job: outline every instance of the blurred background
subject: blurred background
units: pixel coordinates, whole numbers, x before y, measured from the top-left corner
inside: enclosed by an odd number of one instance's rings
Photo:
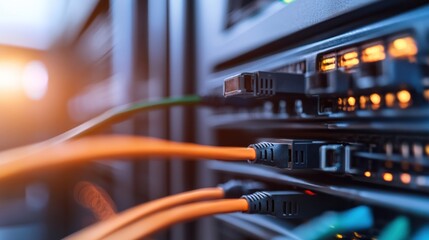
[[[141,26],[136,24],[136,17],[148,19],[147,10],[140,17],[135,14],[137,8],[147,8],[148,2],[96,0],[18,0],[14,1],[0,0],[0,148],[5,149],[45,140],[99,114],[109,108],[141,98],[148,97],[149,92],[146,87],[149,76],[141,77],[133,74],[143,69],[135,69],[133,65],[136,51],[147,51],[147,49],[136,50],[134,29],[138,27],[148,28],[147,21]],[[92,164],[88,166],[73,166],[67,169],[53,169],[11,179],[1,183],[0,198],[0,239],[7,239],[57,239],[108,216],[104,209],[94,210],[95,206],[100,206],[100,202],[91,202],[98,197],[84,198],[89,194],[99,194],[106,197],[107,201],[111,198],[121,198],[118,202],[109,201],[109,209],[123,209],[135,203],[134,172],[130,163],[112,161],[108,164]],[[131,121],[105,131],[127,133],[135,132],[134,125]],[[165,89],[152,90],[153,97],[160,96]],[[166,4],[166,1],[154,1],[153,5]],[[159,10],[166,12],[165,6],[157,6]],[[147,131],[144,126],[138,131]],[[160,52],[161,62],[163,57]],[[162,22],[156,24],[167,24]]]

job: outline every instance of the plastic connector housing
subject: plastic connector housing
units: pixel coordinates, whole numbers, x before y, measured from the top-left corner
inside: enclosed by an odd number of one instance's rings
[[[229,180],[228,182],[221,184],[217,185],[224,190],[224,197],[227,198],[238,198],[244,195],[250,194],[260,190],[266,189],[266,185],[260,182],[248,180]]]
[[[315,216],[334,206],[335,202],[326,199],[318,195],[309,195],[295,191],[265,191],[261,192],[258,192],[248,195],[241,196],[246,199],[249,205],[248,213],[255,214],[266,214],[281,218],[296,219],[307,218]]]
[[[305,93],[305,83],[303,74],[268,72],[259,71],[253,73],[247,72],[226,78],[224,81],[223,92],[224,97],[238,96],[243,97],[270,97],[276,95],[276,93],[303,94]]]
[[[326,143],[321,141],[301,140],[295,140],[285,139],[283,140],[276,140],[279,142],[263,142],[249,145],[249,147],[254,148],[256,152],[256,159],[252,160],[249,160],[249,163],[264,164],[262,165],[274,166],[279,168],[294,169],[314,169],[319,168],[319,147]]]

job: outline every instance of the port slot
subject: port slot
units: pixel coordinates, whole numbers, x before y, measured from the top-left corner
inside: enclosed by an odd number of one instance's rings
[[[320,71],[325,72],[330,71],[336,69],[337,65],[336,57],[335,54],[327,54],[329,55],[324,55],[320,61],[319,66]]]
[[[349,174],[357,174],[359,171],[359,160],[354,155],[353,157],[353,152],[357,150],[359,148],[356,146],[347,145],[346,147],[345,145],[344,168],[345,172]]]
[[[353,68],[357,67],[360,62],[359,57],[358,51],[355,49],[347,49],[349,50],[345,50],[339,53],[339,67],[345,70],[349,70]]]
[[[404,37],[400,37],[393,40],[389,43],[388,51],[390,56],[395,59],[407,59],[412,62],[415,61],[415,56],[417,55],[418,51],[417,45],[415,41],[412,37],[408,36],[402,36]]]
[[[325,145],[320,147],[320,166],[321,170],[331,172],[336,172],[340,171],[341,167],[342,164],[341,164],[344,157],[344,146],[340,144],[333,144],[329,145]]]
[[[362,62],[367,63],[374,62],[378,62],[384,60],[386,57],[385,49],[382,43],[380,42],[376,42],[378,43],[374,43],[364,46],[362,51],[361,56]]]
[[[368,63],[362,63],[360,66],[360,68],[361,76],[376,77],[383,75],[382,62],[370,62]]]

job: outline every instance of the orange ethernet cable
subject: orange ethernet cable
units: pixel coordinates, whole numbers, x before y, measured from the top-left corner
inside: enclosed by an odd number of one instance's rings
[[[241,147],[226,147],[208,146],[190,143],[181,143],[138,136],[126,135],[100,135],[71,140],[51,145],[43,145],[36,147],[22,147],[4,152],[0,152],[0,180],[9,177],[44,168],[96,160],[126,157],[137,157],[158,156],[163,157],[176,156],[191,159],[214,159],[228,161],[241,161],[256,158],[256,153],[253,148]],[[27,152],[27,148],[32,150]]]

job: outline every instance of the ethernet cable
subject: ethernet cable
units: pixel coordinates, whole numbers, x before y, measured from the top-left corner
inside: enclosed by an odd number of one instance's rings
[[[248,181],[231,180],[214,188],[205,188],[186,192],[166,197],[133,207],[111,218],[88,227],[66,238],[67,240],[82,239],[102,239],[109,234],[119,229],[140,219],[148,216],[153,213],[171,208],[177,206],[197,201],[218,199],[227,198],[237,198],[245,194],[251,193],[264,188],[264,185],[258,182]]]
[[[153,156],[177,156],[192,159],[213,159],[229,161],[241,161],[255,158],[255,150],[251,148],[239,147],[226,147],[208,146],[190,143],[181,143],[145,137],[124,135],[102,135],[82,138],[52,145],[46,145],[36,149],[32,149],[31,154],[26,151],[25,147],[0,153],[0,179],[48,167],[86,162],[92,160],[138,156],[142,157]]]
[[[190,95],[188,96],[165,98],[160,100],[148,101],[141,101],[113,108],[94,118],[89,120],[66,132],[47,140],[37,143],[15,148],[1,152],[0,153],[0,161],[7,159],[11,156],[15,158],[19,156],[23,157],[30,156],[35,152],[50,145],[58,144],[69,140],[78,138],[89,134],[108,125],[124,120],[139,112],[149,111],[150,110],[164,108],[173,106],[199,104],[204,102],[216,105],[216,100],[208,97],[202,97],[195,95]]]
[[[239,99],[235,99],[225,100],[226,99],[210,96],[205,96],[201,97],[197,95],[188,95],[188,96],[165,98],[160,100],[150,101],[142,101],[113,108],[98,116],[68,131],[50,139],[37,143],[15,148],[1,152],[0,153],[0,162],[4,159],[8,159],[9,156],[17,157],[18,156],[23,157],[30,156],[35,152],[50,145],[58,144],[69,140],[78,138],[92,133],[96,130],[106,126],[126,119],[137,113],[157,109],[175,106],[179,106],[199,104],[215,107],[233,106],[231,107],[254,106],[261,103],[258,101],[243,101]]]
[[[380,233],[377,239],[382,240],[402,240],[409,239],[410,237],[410,223],[408,219],[404,216],[399,216],[389,223]]]
[[[424,240],[429,239],[429,225],[425,225],[419,229],[412,238],[412,240]]]
[[[203,98],[199,96],[195,95],[188,95],[190,96],[176,97],[166,98],[158,100],[152,101],[141,101],[134,103],[116,107],[111,109],[96,117],[60,135],[48,140],[50,142],[61,142],[83,136],[95,131],[96,130],[116,122],[122,121],[139,112],[168,107],[180,105],[187,105],[198,104],[202,102]]]
[[[127,119],[134,115],[134,114],[151,110],[177,106],[200,105],[212,107],[223,107],[227,106],[232,107],[247,107],[259,105],[262,103],[257,100],[249,100],[245,101],[238,99],[225,99],[220,97],[210,96],[186,95],[187,96],[175,97],[169,97],[158,100],[149,101],[145,100],[113,108],[94,118],[89,120],[70,130],[47,141],[51,143],[56,143],[84,136],[104,127]]]
[[[249,205],[246,199],[228,199],[216,200],[194,203],[189,204],[173,208],[172,209],[159,212],[142,219],[133,224],[123,228],[105,237],[104,240],[129,239],[139,239],[147,237],[156,232],[167,227],[177,223],[212,215],[225,213],[240,212],[244,212],[248,210]]]
[[[103,239],[139,239],[147,237],[161,230],[174,224],[206,216],[224,213],[241,212],[253,214],[268,214],[285,218],[298,218],[302,217],[299,213],[319,208],[316,206],[320,199],[316,196],[308,196],[302,193],[291,191],[277,191],[267,192],[263,191],[241,196],[241,199],[219,200],[214,200],[183,205],[171,209],[158,212],[150,215],[126,226],[104,237]],[[285,213],[281,206],[289,202],[298,202],[302,201],[298,204],[308,201],[312,207],[299,207],[300,211]]]
[[[46,167],[103,159],[126,157],[143,157],[152,156],[169,157],[173,156],[182,157],[190,159],[214,159],[228,161],[247,161],[251,163],[257,163],[272,166],[283,167],[287,167],[290,158],[289,153],[289,145],[286,143],[281,143],[265,142],[252,144],[247,147],[225,147],[207,146],[190,143],[182,143],[147,137],[124,135],[101,135],[80,138],[52,144],[41,143],[17,148],[0,152],[0,167],[3,169],[0,172],[0,179],[22,173]],[[305,142],[306,151],[314,150],[318,150],[319,143]],[[307,154],[301,154],[303,162],[309,162],[305,159],[312,155]]]

